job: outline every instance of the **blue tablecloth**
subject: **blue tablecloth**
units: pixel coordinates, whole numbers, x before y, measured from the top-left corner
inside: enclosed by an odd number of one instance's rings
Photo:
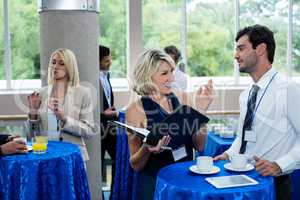
[[[199,155],[214,156],[221,154],[229,148],[234,140],[234,138],[223,138],[216,134],[212,132],[209,132],[207,136],[206,143],[204,150],[201,152],[199,152]]]
[[[137,198],[138,180],[138,173],[133,170],[130,165],[129,161],[130,153],[129,151],[127,135],[125,129],[118,128],[117,140],[116,149],[116,169],[115,173],[114,186],[112,195],[112,199],[115,200],[136,200]],[[121,122],[125,122],[125,114],[123,110],[119,114],[119,121]]]
[[[254,170],[244,173],[245,174],[253,178],[259,182],[259,184],[251,186],[230,188],[222,189],[217,189],[206,181],[205,180],[206,177],[222,176],[227,175],[237,174],[239,173],[229,172],[223,168],[224,161],[220,161],[214,164],[220,167],[221,171],[217,174],[207,176],[195,174],[189,171],[189,167],[194,164],[196,164],[194,160],[191,162],[178,163],[167,166],[160,170],[158,175],[155,193],[155,199],[160,200],[180,200],[209,200],[218,199],[222,200],[247,199],[252,200],[257,199],[272,200],[276,198],[274,187],[274,182],[272,177],[262,177]]]
[[[49,142],[47,152],[39,155],[33,153],[5,156],[0,158],[0,200],[7,200],[16,199],[25,200],[86,200],[90,200],[90,195],[86,173],[84,165],[79,148],[73,144],[62,142]]]
[[[198,155],[215,156],[221,154],[229,148],[234,140],[234,138],[229,139],[220,137],[212,132],[209,132],[207,138],[205,148],[202,152],[198,152]],[[299,191],[300,185],[300,170],[297,170],[292,173],[292,194],[293,200],[299,200],[300,198],[300,189]]]

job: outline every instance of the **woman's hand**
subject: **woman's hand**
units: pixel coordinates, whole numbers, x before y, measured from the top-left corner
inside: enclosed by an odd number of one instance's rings
[[[41,102],[41,97],[40,97],[38,92],[34,91],[36,92],[34,92],[28,96],[27,97],[28,104],[30,111],[31,112],[35,112],[40,108]],[[37,113],[32,113],[35,114]]]
[[[171,137],[169,136],[163,136],[162,139],[161,138],[156,146],[148,146],[148,148],[149,152],[154,153],[160,153],[164,151],[165,149],[162,147],[166,147],[169,143],[171,139]]]
[[[195,103],[196,107],[199,111],[203,111],[206,112],[213,99],[213,84],[212,80],[209,80],[207,84],[203,86],[199,87],[199,88],[196,93],[195,99]]]
[[[49,108],[53,111],[57,118],[63,122],[64,124],[66,121],[66,119],[64,113],[62,104],[61,104],[57,98],[51,98],[49,101],[49,105],[48,103]]]

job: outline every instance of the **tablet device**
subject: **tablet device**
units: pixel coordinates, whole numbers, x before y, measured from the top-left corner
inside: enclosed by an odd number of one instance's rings
[[[232,175],[230,176],[225,176],[206,178],[205,180],[207,181],[215,187],[218,188],[222,188],[237,187],[253,185],[255,185],[259,183],[255,180],[246,175]]]

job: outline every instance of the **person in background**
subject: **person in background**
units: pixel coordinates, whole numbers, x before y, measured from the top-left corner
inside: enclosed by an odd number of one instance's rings
[[[110,199],[112,199],[113,186],[114,182],[115,170],[116,148],[116,127],[107,122],[113,120],[118,120],[118,113],[115,108],[114,103],[114,96],[111,85],[110,80],[110,75],[109,71],[112,63],[112,60],[109,48],[101,45],[99,47],[99,54],[100,64],[99,68],[100,72],[100,105],[101,105],[100,109],[101,133],[101,152],[102,170],[102,174],[107,174],[104,173],[105,167],[104,169],[105,163],[105,152],[109,153],[112,163],[112,179],[111,188]]]
[[[28,96],[28,102],[29,110],[28,119],[31,132],[38,131],[59,131],[61,140],[70,142],[79,145],[84,161],[89,160],[87,149],[83,138],[88,138],[96,134],[96,131],[94,127],[93,106],[91,93],[89,89],[80,85],[77,62],[74,53],[68,49],[56,49],[51,55],[48,70],[48,86],[44,87],[40,90],[34,92]]]
[[[177,48],[176,46],[172,45],[171,45],[164,48],[165,53],[166,53],[174,60],[175,64],[174,76],[174,80],[175,88],[181,89],[182,90],[186,90],[188,85],[188,78],[187,74],[184,73],[184,63],[178,61],[182,60],[181,59],[181,53]]]
[[[0,156],[5,155],[13,154],[18,153],[24,153],[24,150],[26,153],[27,148],[25,143],[21,140],[14,140],[15,137],[8,135],[4,134],[0,134]]]
[[[175,70],[175,64],[171,57],[162,51],[154,49],[149,49],[140,56],[133,72],[133,90],[142,97],[129,105],[126,114],[126,123],[133,126],[141,128],[146,128],[151,131],[155,126],[171,113],[174,109],[178,108],[181,104],[193,105],[186,93],[182,91],[175,91],[179,93],[174,93],[171,86],[174,79],[173,71]],[[145,143],[137,136],[128,132],[128,141],[130,152],[130,163],[133,169],[140,172],[139,183],[139,199],[148,200],[153,199],[155,188],[157,174],[160,169],[165,166],[175,162],[172,152],[163,148],[168,145],[171,136],[165,136],[160,140],[156,146],[151,146]],[[184,155],[176,162],[189,160],[193,160],[193,147],[201,151],[205,145],[206,133],[205,127],[196,133],[185,134],[185,147],[186,155]],[[205,112],[212,101],[212,93],[213,91],[212,80],[206,85],[198,89],[196,96],[202,100],[195,102],[195,107],[202,112]]]
[[[276,200],[286,200],[291,199],[291,182],[290,173],[295,169],[300,167],[300,114],[299,110],[300,104],[296,99],[300,99],[300,85],[293,82],[289,82],[287,78],[278,73],[272,66],[276,46],[273,33],[269,28],[259,25],[246,27],[238,32],[236,38],[236,49],[235,58],[239,65],[239,71],[243,73],[249,73],[254,83],[240,95],[240,105],[239,134],[229,149],[222,154],[213,158],[216,160],[228,160],[230,156],[240,153],[254,159],[256,170],[263,176],[275,176]]]

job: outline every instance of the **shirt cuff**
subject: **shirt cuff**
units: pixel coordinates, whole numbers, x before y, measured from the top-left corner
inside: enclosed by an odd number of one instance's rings
[[[285,174],[291,171],[292,171],[293,168],[292,168],[291,164],[294,163],[294,159],[289,155],[285,155],[287,156],[284,156],[280,158],[275,160],[275,161],[279,166],[280,167],[283,174]]]

